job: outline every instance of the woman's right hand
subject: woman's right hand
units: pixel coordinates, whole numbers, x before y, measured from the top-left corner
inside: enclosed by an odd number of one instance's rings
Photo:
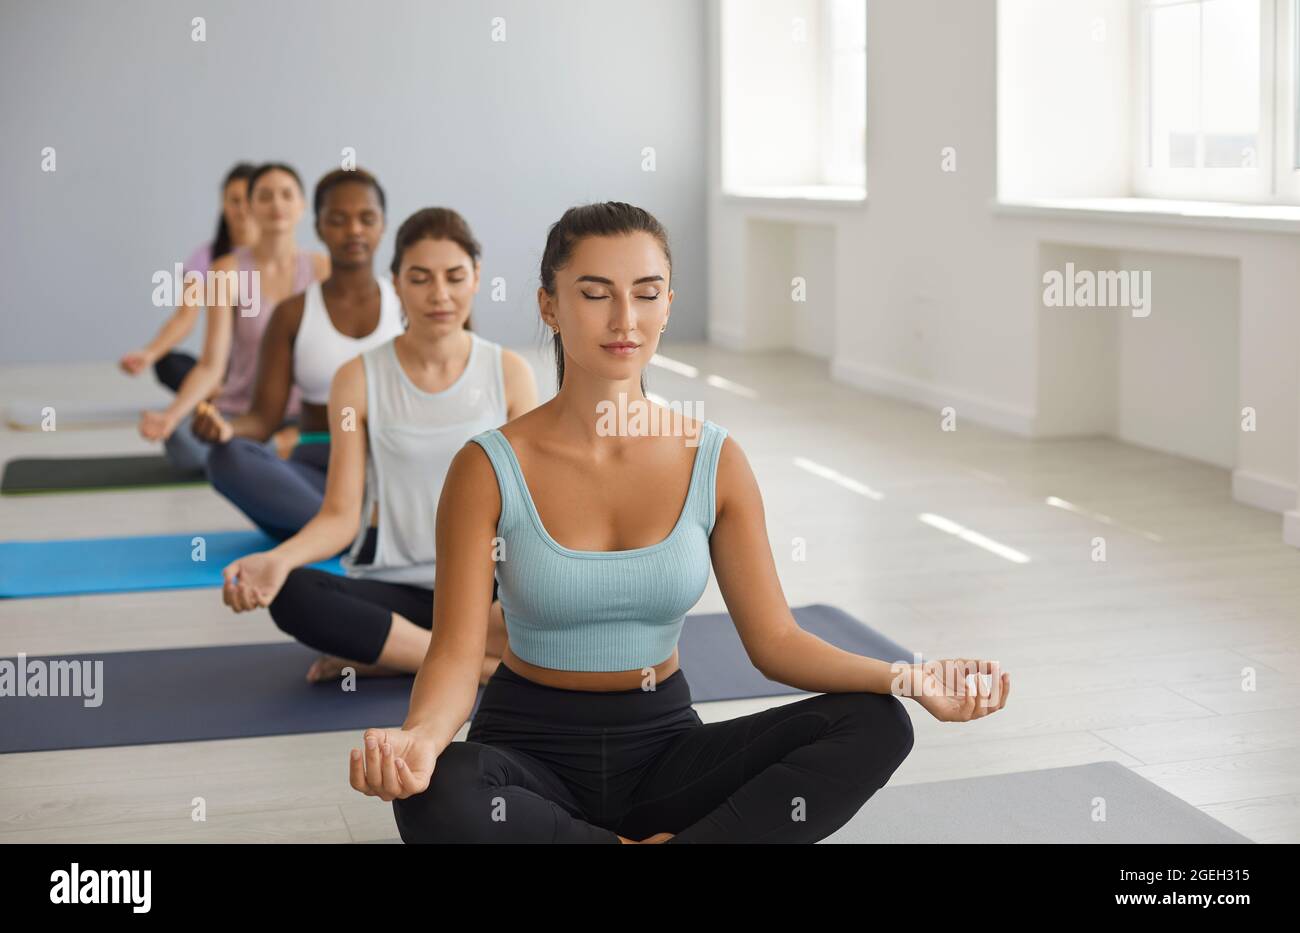
[[[195,409],[191,430],[199,438],[210,443],[227,443],[233,436],[233,428],[224,418],[214,404],[205,401],[198,404]]]
[[[128,352],[121,357],[118,364],[122,371],[132,376],[137,375],[152,364],[154,360],[149,351],[141,349]]]
[[[350,754],[350,783],[355,790],[368,796],[377,796],[386,802],[410,797],[427,791],[436,762],[435,740],[426,733],[406,730],[369,729],[364,734],[364,750],[353,748]]]
[[[141,413],[138,429],[142,438],[151,441],[163,441],[170,437],[176,427],[176,421],[167,411],[145,411]]]
[[[223,569],[223,581],[222,602],[237,613],[268,607],[281,589],[291,568],[271,551],[253,554],[236,560]]]
[[[966,722],[993,714],[1005,707],[1010,691],[1010,673],[1002,671],[1000,662],[982,659],[950,658],[909,665],[901,678],[906,695],[914,699],[938,720],[944,722]]]

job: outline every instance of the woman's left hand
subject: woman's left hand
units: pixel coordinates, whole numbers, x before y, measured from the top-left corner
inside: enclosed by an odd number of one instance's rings
[[[945,659],[910,665],[902,679],[902,695],[913,698],[937,719],[944,722],[964,722],[990,715],[1005,707],[1010,688],[1010,675],[1000,669],[1000,662],[976,659]]]

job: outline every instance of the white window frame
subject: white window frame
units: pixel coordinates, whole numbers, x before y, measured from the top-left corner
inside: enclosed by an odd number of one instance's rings
[[[819,157],[819,182],[823,187],[832,188],[841,187],[845,184],[839,180],[849,166],[846,161],[836,159],[832,128],[833,120],[830,105],[834,83],[834,70],[836,51],[833,30],[833,15],[831,7],[835,0],[821,0],[819,5],[821,53],[820,62],[819,122],[820,126]],[[849,186],[866,188],[866,153],[864,144],[861,167],[862,173],[862,184]],[[864,27],[861,52],[865,60],[868,42]],[[865,136],[867,115],[863,113],[863,127]],[[867,0],[854,0],[866,6]],[[864,86],[864,111],[866,101]],[[855,41],[854,52],[858,48]],[[864,74],[864,83],[868,76]]]
[[[1297,201],[1300,190],[1293,171],[1285,173],[1285,185],[1281,174],[1275,177],[1275,166],[1291,166],[1294,162],[1294,132],[1289,130],[1295,114],[1284,105],[1294,96],[1294,79],[1280,82],[1275,77],[1276,62],[1294,60],[1282,57],[1282,40],[1294,18],[1295,0],[1257,0],[1260,5],[1260,91],[1259,144],[1254,168],[1159,168],[1150,166],[1150,37],[1150,9],[1154,6],[1173,6],[1182,3],[1201,4],[1202,0],[1132,0],[1134,21],[1133,71],[1135,78],[1133,189],[1136,196],[1149,198],[1269,203]],[[1286,122],[1279,119],[1285,112],[1288,118]]]
[[[1278,71],[1276,111],[1277,159],[1274,170],[1274,185],[1279,202],[1300,203],[1300,122],[1297,118],[1297,109],[1300,105],[1300,0],[1276,0],[1275,29],[1275,55]]]

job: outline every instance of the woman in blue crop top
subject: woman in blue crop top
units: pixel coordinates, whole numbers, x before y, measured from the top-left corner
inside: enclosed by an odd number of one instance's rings
[[[628,204],[609,202],[570,209],[551,229],[541,261],[540,316],[554,333],[559,391],[552,400],[502,427],[476,436],[452,460],[437,509],[436,542],[439,564],[432,638],[401,730],[369,729],[349,760],[350,783],[357,791],[394,802],[395,819],[406,842],[814,842],[839,829],[890,777],[913,747],[912,721],[901,700],[912,699],[940,721],[981,719],[1005,706],[1011,681],[994,661],[959,659],[893,665],[839,649],[797,626],[775,573],[758,487],[740,446],[714,423],[687,418],[646,400],[642,375],[667,325],[673,296],[667,235],[652,215]],[[676,646],[680,623],[707,583],[710,563],[748,658],[768,679],[819,695],[735,719],[704,724],[695,712]],[[474,710],[493,575],[498,580],[509,640],[502,662],[486,687],[465,742],[452,739]],[[628,416],[610,418],[611,402]]]

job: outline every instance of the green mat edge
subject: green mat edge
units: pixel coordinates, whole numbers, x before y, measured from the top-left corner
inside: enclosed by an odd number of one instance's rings
[[[0,489],[0,496],[13,497],[108,492],[125,492],[169,489],[181,487],[209,486],[207,479],[194,479],[162,484],[119,486],[94,486],[41,489],[20,489],[14,490]]]

